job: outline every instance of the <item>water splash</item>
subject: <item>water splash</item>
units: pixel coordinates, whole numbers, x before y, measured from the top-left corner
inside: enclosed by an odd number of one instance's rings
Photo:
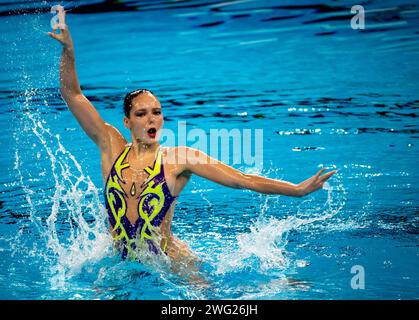
[[[42,255],[45,263],[43,267],[50,278],[52,287],[63,286],[68,279],[77,274],[88,261],[96,261],[111,253],[112,240],[106,226],[106,212],[99,198],[98,191],[89,177],[84,174],[81,166],[74,157],[63,145],[58,134],[54,135],[41,119],[39,113],[29,111],[35,102],[33,97],[40,96],[36,89],[26,89],[23,95],[24,102],[19,106],[23,116],[23,129],[18,127],[15,133],[16,146],[14,167],[25,195],[26,200],[29,205],[27,212],[29,216],[30,225],[35,226],[36,233],[44,242],[46,249],[33,242],[33,248],[25,248],[33,255]],[[36,207],[35,203],[39,202],[39,190],[33,190],[27,182],[36,169],[33,163],[34,157],[32,150],[24,147],[21,141],[35,140],[32,147],[36,145],[39,159],[42,152],[49,166],[48,176],[42,179],[46,185],[51,180],[53,184],[52,188],[45,188],[46,195],[42,201],[48,203],[50,210],[47,216]],[[23,243],[20,233],[15,240],[18,243]],[[43,103],[48,107],[47,100]]]
[[[89,177],[84,173],[81,165],[71,153],[64,147],[58,134],[53,134],[45,121],[41,120],[38,108],[33,106],[39,101],[40,92],[35,89],[24,90],[22,103],[18,106],[23,115],[22,127],[15,131],[16,146],[15,155],[15,167],[26,201],[29,205],[27,226],[35,231],[41,241],[32,241],[21,232],[12,242],[20,243],[12,248],[26,257],[42,256],[39,267],[51,286],[50,290],[59,296],[67,292],[78,291],[77,295],[71,296],[75,299],[83,298],[84,294],[115,299],[124,298],[149,298],[153,296],[159,299],[170,297],[201,299],[204,295],[198,290],[191,290],[190,285],[171,272],[171,264],[167,256],[153,254],[145,250],[136,252],[141,263],[120,260],[119,256],[114,254],[112,237],[107,227],[107,213],[99,198],[98,191]],[[38,169],[42,170],[46,167],[51,169],[39,179],[47,185],[44,190],[49,194],[40,201],[40,193],[27,183]],[[37,150],[37,158],[45,160],[39,169],[33,165],[33,149]],[[92,284],[91,289],[73,287],[80,279]],[[36,205],[39,201],[50,210],[46,213],[40,211]],[[32,144],[30,148],[25,148],[21,142],[23,137]],[[113,294],[107,294],[108,289],[113,289]],[[44,101],[45,106],[48,107],[48,102]]]
[[[220,256],[216,268],[216,273],[221,274],[240,271],[244,269],[250,269],[259,273],[268,274],[274,271],[286,271],[293,266],[308,266],[308,261],[298,260],[293,263],[286,249],[288,242],[288,235],[291,230],[302,231],[303,227],[312,225],[316,222],[323,222],[337,215],[344,206],[344,201],[338,200],[334,202],[332,198],[333,192],[333,188],[327,181],[323,187],[327,192],[327,200],[322,208],[315,208],[311,210],[309,218],[306,212],[301,211],[299,206],[296,214],[283,219],[279,219],[275,217],[267,217],[266,213],[269,208],[266,201],[261,205],[260,214],[254,223],[250,227],[250,232],[240,234],[236,236],[236,249],[227,248]]]

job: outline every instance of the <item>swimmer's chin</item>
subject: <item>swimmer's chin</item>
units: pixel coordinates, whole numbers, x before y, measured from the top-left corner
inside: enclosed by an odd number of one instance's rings
[[[146,139],[137,137],[136,139],[135,137],[136,142],[139,144],[143,144],[152,145],[158,143],[158,137],[154,138],[151,138],[147,137]]]

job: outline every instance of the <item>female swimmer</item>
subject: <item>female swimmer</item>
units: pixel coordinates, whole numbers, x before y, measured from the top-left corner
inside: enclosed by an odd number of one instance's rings
[[[60,25],[60,34],[55,29],[47,34],[62,44],[62,54],[60,64],[60,90],[63,98],[82,128],[98,147],[100,151],[102,175],[105,186],[104,190],[105,202],[109,217],[110,230],[123,257],[135,259],[135,252],[145,249],[157,253],[164,253],[169,257],[171,262],[178,262],[193,269],[198,260],[186,244],[174,236],[171,231],[171,225],[177,199],[193,174],[200,176],[227,187],[239,189],[246,189],[265,194],[275,194],[296,197],[302,197],[322,188],[323,184],[337,171],[332,171],[322,174],[326,168],[322,168],[313,176],[298,184],[243,173],[195,149],[184,146],[162,148],[159,144],[158,136],[163,126],[163,116],[161,104],[156,96],[149,90],[141,89],[128,93],[124,100],[124,126],[129,129],[132,142],[128,143],[122,134],[114,127],[103,120],[92,104],[84,95],[80,87],[76,72],[74,48],[68,26],[62,29]]]

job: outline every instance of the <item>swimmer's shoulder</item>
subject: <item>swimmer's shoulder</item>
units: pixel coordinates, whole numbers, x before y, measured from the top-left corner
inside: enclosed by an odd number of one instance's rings
[[[127,144],[127,140],[125,138],[117,128],[110,124],[109,123],[105,123],[107,133],[111,143],[117,143],[126,145]]]
[[[182,146],[175,146],[171,147],[167,146],[162,146],[161,148],[163,155],[163,156],[167,161],[171,160],[177,163],[186,155],[188,151],[188,147]]]
[[[198,163],[202,163],[202,161],[207,161],[208,157],[206,153],[199,150],[195,148],[186,146],[177,146],[173,147],[165,147],[163,150],[163,155],[165,159],[165,162],[168,162],[172,164],[176,164],[179,170],[183,171],[188,170],[191,164]]]
[[[165,173],[167,174],[169,173],[177,178],[181,178],[181,177],[185,176],[189,177],[190,175],[185,170],[186,159],[189,148],[184,146],[176,146],[172,147],[162,147],[162,151],[164,164],[166,169]]]
[[[125,149],[129,144],[125,138],[117,128],[108,123],[105,123],[107,135],[107,141],[106,146],[101,152],[102,159],[105,158],[111,162]]]

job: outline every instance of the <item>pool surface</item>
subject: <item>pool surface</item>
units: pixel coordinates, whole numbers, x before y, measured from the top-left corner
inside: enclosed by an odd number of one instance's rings
[[[253,138],[256,128],[263,131],[263,160],[256,163],[227,163],[242,171],[298,183],[312,176],[322,167],[339,170],[321,190],[302,198],[258,194],[252,191],[229,189],[195,176],[180,196],[173,220],[173,233],[188,244],[204,262],[202,271],[212,285],[207,291],[189,285],[166,270],[123,260],[113,250],[104,208],[103,187],[98,150],[81,129],[60,96],[58,70],[61,46],[44,33],[50,30],[51,8],[57,1],[0,2],[0,137],[2,174],[0,178],[0,299],[419,299],[419,289],[418,118],[419,98],[419,7],[415,1],[331,1],[322,4],[312,1],[157,1],[60,2],[69,10],[66,17],[75,46],[78,75],[83,91],[106,121],[114,125],[129,139],[129,131],[123,127],[122,103],[126,92],[139,88],[149,88],[160,99],[165,117],[165,128],[178,132],[179,125],[187,132],[198,128],[209,134],[211,129],[250,130]],[[355,3],[365,7],[365,30],[351,29],[351,8]],[[240,152],[231,147],[229,154],[231,159]],[[196,141],[192,137],[184,142],[191,147]]]

